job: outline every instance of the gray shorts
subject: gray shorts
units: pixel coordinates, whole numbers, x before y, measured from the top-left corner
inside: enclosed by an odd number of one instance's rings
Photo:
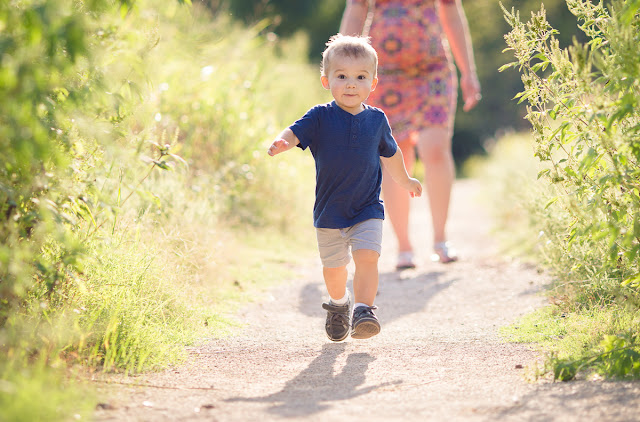
[[[383,225],[383,219],[368,219],[353,226],[341,229],[317,228],[316,231],[320,256],[323,266],[329,268],[337,268],[348,264],[351,258],[350,251],[354,251],[360,249],[367,249],[375,251],[379,254],[381,253],[381,248]]]

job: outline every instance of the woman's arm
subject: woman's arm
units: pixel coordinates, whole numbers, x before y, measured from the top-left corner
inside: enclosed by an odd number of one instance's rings
[[[473,49],[466,16],[462,5],[461,0],[441,1],[438,9],[441,24],[450,45],[455,61],[456,65],[460,71],[461,75],[460,83],[463,96],[464,106],[464,110],[467,111],[473,108],[481,98],[480,91],[480,85],[477,77]]]
[[[339,32],[344,35],[363,35],[365,25],[369,11],[369,0],[347,0],[346,7],[342,19]]]

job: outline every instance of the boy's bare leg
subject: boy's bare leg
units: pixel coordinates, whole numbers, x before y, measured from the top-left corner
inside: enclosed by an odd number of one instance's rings
[[[344,297],[346,292],[347,274],[346,266],[341,267],[333,268],[323,267],[323,273],[328,293],[333,300],[328,303],[323,303],[322,307],[327,311],[327,318],[325,324],[325,328],[328,338],[333,341],[342,341],[348,336],[351,328],[350,305],[349,301],[340,305],[334,304]]]
[[[331,268],[323,267],[323,274],[327,290],[330,297],[335,300],[339,300],[343,298],[345,294],[348,274],[347,270],[346,265],[341,267]]]
[[[352,253],[356,268],[353,282],[354,292],[354,303],[363,303],[372,307],[378,290],[378,266],[379,254],[375,251],[367,249],[358,249]]]
[[[355,339],[365,339],[377,335],[380,331],[380,325],[374,311],[375,307],[373,305],[377,293],[378,285],[378,262],[379,256],[376,251],[365,249],[360,249],[352,252],[356,268],[354,279],[354,302],[364,304],[368,306],[355,306],[353,316],[351,336]]]

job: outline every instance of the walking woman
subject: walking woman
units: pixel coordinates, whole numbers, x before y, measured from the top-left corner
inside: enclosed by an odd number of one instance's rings
[[[451,144],[457,99],[458,80],[454,62],[461,74],[460,83],[465,111],[471,110],[481,98],[480,87],[476,72],[472,46],[466,17],[460,0],[348,0],[339,31],[344,35],[370,35],[372,44],[379,54],[379,85],[369,98],[368,103],[382,109],[388,116],[394,135],[404,155],[406,168],[411,172],[416,160],[416,148],[424,167],[425,183],[433,225],[433,259],[445,263],[456,261],[458,257],[447,240],[446,228],[451,192],[455,176],[455,167],[451,149]],[[409,237],[409,195],[388,176],[384,175],[382,189],[385,207],[398,241],[397,270],[416,267]]]

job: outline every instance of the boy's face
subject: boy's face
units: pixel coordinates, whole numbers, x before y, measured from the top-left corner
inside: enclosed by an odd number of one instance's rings
[[[375,76],[375,68],[373,59],[369,57],[353,57],[337,55],[331,58],[327,75],[320,78],[325,89],[330,89],[333,97],[338,105],[346,111],[352,114],[356,114],[364,109],[362,104],[377,85],[378,80]]]

